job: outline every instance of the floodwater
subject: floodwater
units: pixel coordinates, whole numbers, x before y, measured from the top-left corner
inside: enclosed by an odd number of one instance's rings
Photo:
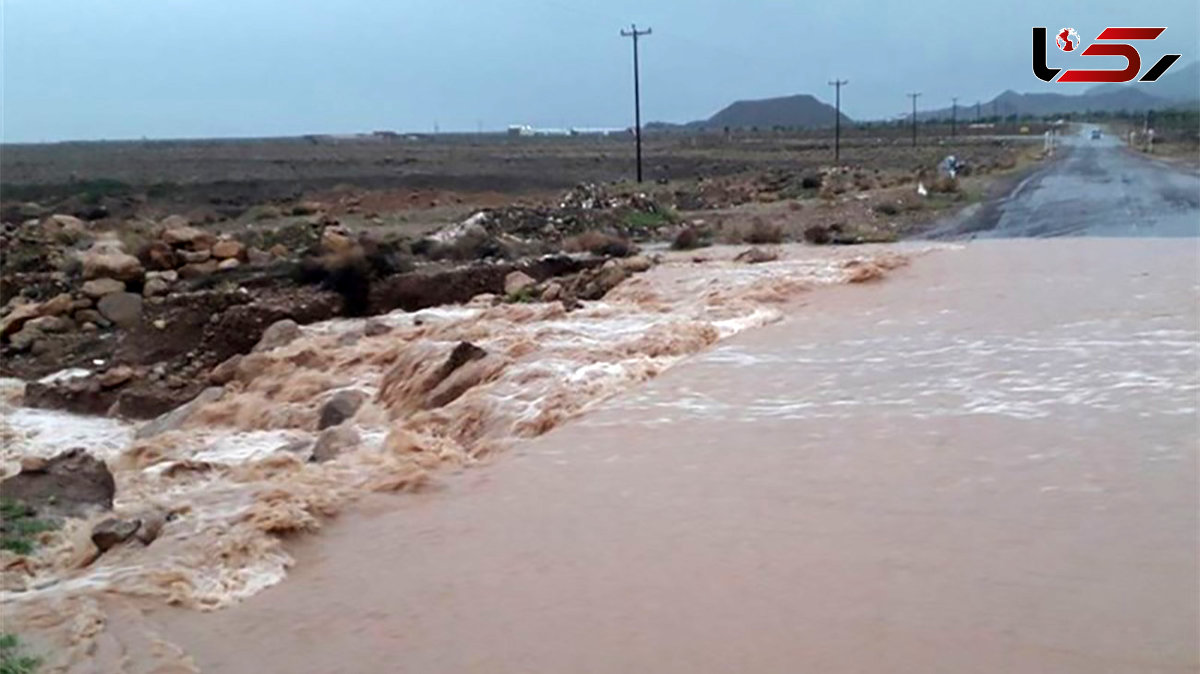
[[[880,285],[837,287],[813,294],[785,320],[723,342],[482,468],[459,474],[434,491],[362,502],[359,512],[290,547],[298,561],[288,581],[217,614],[151,609],[146,619],[205,671],[226,673],[529,672],[1195,672],[1200,666],[1197,449],[1200,384],[1200,253],[1193,239],[988,240],[924,256]]]

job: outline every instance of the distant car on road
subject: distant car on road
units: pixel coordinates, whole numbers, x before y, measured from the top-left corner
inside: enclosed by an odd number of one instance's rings
[[[1092,140],[1097,140],[1102,138],[1102,131],[1099,129],[1092,129],[1090,136]]]

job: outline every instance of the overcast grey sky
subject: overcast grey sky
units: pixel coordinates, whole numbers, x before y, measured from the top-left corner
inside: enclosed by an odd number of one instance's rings
[[[839,0],[816,2],[769,0],[323,0],[0,0],[3,16],[3,139],[10,142],[91,139],[282,135],[386,129],[428,131],[437,123],[442,130],[498,129],[515,122],[546,126],[627,126],[632,120],[630,44],[617,33],[631,22],[654,29],[642,44],[643,120],[687,121],[706,117],[733,100],[807,92],[832,101],[827,81],[835,76],[851,80],[843,92],[844,112],[859,119],[890,117],[907,109],[906,91],[923,91],[922,107],[945,107],[953,95],[966,105],[1004,91],[1079,91],[1078,85],[1043,85],[1030,74],[1030,27],[1075,27],[1087,43],[1106,26],[1168,26],[1162,38],[1141,48],[1146,62],[1167,51],[1183,53],[1180,65],[1200,57],[1200,3],[1196,0],[1009,0]],[[1052,49],[1052,65],[1069,65],[1067,56]],[[1092,66],[1122,66],[1097,57]]]

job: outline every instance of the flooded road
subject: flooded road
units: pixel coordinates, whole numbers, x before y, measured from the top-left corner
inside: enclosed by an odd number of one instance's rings
[[[1038,168],[1006,195],[982,206],[938,229],[934,238],[952,238],[968,235],[983,237],[1056,237],[1060,236],[1193,237],[1200,235],[1200,178],[1194,170],[1184,169],[1127,149],[1122,140],[1108,135],[1092,139],[1092,126],[1086,125],[1057,138],[1057,157]]]
[[[1193,672],[1198,666],[1197,398],[1200,394],[1200,257],[1194,239],[990,240],[927,255],[882,284],[832,288],[812,295],[783,322],[735,337],[486,466],[451,478],[446,488],[404,498],[381,498],[292,549],[299,560],[288,581],[217,614],[154,610],[150,620],[210,672],[1080,672]]]

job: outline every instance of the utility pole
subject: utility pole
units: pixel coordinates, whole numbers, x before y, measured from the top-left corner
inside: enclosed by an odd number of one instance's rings
[[[920,92],[907,93],[907,95],[912,101],[912,145],[915,147],[917,143],[916,141],[917,137],[917,98],[922,95]]]
[[[637,166],[636,170],[637,182],[641,183],[643,179],[641,139],[640,108],[639,61],[638,50],[638,41],[640,36],[648,35],[652,33],[651,27],[641,32],[636,28],[636,24],[631,24],[631,31],[621,30],[621,36],[632,38],[633,52],[634,88],[635,110],[635,128],[636,158]]]
[[[952,97],[952,126],[951,133],[952,137],[956,137],[956,128],[957,106],[958,97]]]
[[[848,80],[835,80],[828,83],[835,88],[835,164],[840,165],[840,88],[848,84]]]

